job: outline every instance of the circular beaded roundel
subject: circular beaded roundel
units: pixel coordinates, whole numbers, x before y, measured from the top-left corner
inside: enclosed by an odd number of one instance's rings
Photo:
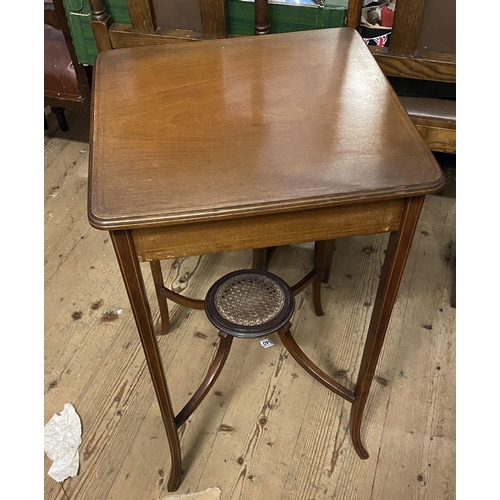
[[[221,316],[235,324],[245,326],[260,325],[275,318],[282,309],[285,301],[284,293],[277,283],[267,276],[249,273],[244,275],[234,276],[223,283],[217,291],[214,298],[215,306]]]

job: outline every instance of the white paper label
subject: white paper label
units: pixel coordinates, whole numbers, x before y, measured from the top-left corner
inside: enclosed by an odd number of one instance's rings
[[[271,340],[267,339],[262,339],[264,340],[260,340],[261,345],[265,348],[272,347],[274,344]]]

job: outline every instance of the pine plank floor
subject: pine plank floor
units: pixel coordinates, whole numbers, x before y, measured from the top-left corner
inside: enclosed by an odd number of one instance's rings
[[[235,341],[224,370],[208,396],[181,430],[184,477],[178,493],[193,492],[216,486],[222,490],[221,500],[412,500],[453,500],[455,495],[455,309],[450,305],[454,283],[452,251],[455,239],[455,196],[449,184],[442,194],[427,196],[368,402],[361,432],[371,458],[362,462],[355,453],[347,430],[350,405],[307,375],[285,351],[276,335],[270,337],[276,345],[265,350],[258,341]],[[165,497],[170,460],[164,429],[126,295],[108,234],[91,228],[87,220],[88,121],[82,114],[67,112],[70,131],[60,132],[52,115],[45,136],[45,303],[44,307],[45,349],[44,411],[45,423],[68,402],[74,405],[83,422],[79,475],[58,484],[46,474],[52,462],[45,456],[45,500],[155,500]],[[355,380],[387,241],[387,234],[337,240],[329,283],[322,286],[325,317],[315,317],[309,290],[299,295],[293,321],[295,338],[311,358],[339,381],[351,387]],[[171,303],[172,333],[158,338],[175,408],[179,409],[197,387],[216,350],[217,335],[201,311],[192,311]],[[162,266],[168,286],[200,299],[211,283],[228,271],[251,266],[251,251],[245,251],[164,261]],[[269,269],[292,283],[312,266],[312,247],[308,244],[278,248]],[[148,264],[143,268],[156,322],[158,318]]]

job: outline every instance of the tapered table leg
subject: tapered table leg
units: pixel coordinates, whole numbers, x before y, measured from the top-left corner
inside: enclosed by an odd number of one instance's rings
[[[398,231],[391,233],[382,270],[382,274],[380,279],[359,372],[355,390],[355,395],[350,417],[350,428],[352,441],[356,451],[362,460],[368,458],[368,453],[361,441],[360,431],[362,418],[375,370],[382,347],[393,307],[399,287],[424,199],[424,197],[416,197],[407,199]]]
[[[176,491],[180,485],[181,467],[181,458],[180,445],[175,418],[155,334],[150,308],[139,263],[136,254],[130,231],[118,230],[110,233],[119,265],[130,302],[152,380],[166,431],[171,454],[172,465],[169,480],[167,485],[168,491]]]

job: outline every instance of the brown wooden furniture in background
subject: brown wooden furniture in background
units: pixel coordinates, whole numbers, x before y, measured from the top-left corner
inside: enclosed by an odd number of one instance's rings
[[[406,78],[433,82],[456,83],[456,4],[454,0],[397,0],[389,47],[370,47],[371,51],[384,73],[389,77]],[[430,149],[435,152],[456,153],[456,106],[453,100],[422,97],[400,97],[401,101]],[[357,29],[361,18],[362,0],[350,0],[347,26]]]
[[[127,5],[131,21],[130,25],[114,23],[108,14],[103,0],[89,0],[91,8],[92,18],[91,24],[97,47],[100,52],[111,49],[141,45],[165,44],[194,41],[205,39],[225,38],[227,36],[226,23],[225,0],[199,0],[199,6],[202,32],[185,29],[166,28],[158,25],[158,17],[153,0],[127,0]],[[161,16],[164,20],[166,12],[162,12]]]
[[[226,17],[225,0],[199,0],[199,20],[194,10],[197,0],[188,0],[181,5],[190,5],[184,18],[182,14],[180,4],[176,7],[174,2],[163,2],[159,0],[126,0],[131,21],[130,25],[115,23],[106,10],[104,0],[89,0],[91,8],[92,18],[91,24],[98,51],[142,45],[167,44],[223,38],[228,36]],[[258,35],[269,34],[272,30],[269,19],[268,10],[268,0],[254,0],[255,12],[254,33]],[[179,26],[173,26],[169,18],[169,14],[179,20]],[[186,29],[187,26],[194,26],[198,29]]]
[[[89,111],[90,93],[89,80],[84,66],[78,62],[70,32],[62,0],[44,1],[44,106],[51,106],[51,110],[56,114],[60,128],[64,131],[68,129],[64,113],[65,108]],[[45,128],[48,128],[46,118],[45,119]]]
[[[335,392],[352,404],[350,424],[352,443],[360,458],[369,458],[361,437],[362,416],[425,195],[441,189],[444,175],[359,35],[352,29],[338,28],[204,43],[142,47],[100,53],[95,66],[89,178],[89,220],[93,227],[110,232],[163,418],[172,459],[168,490],[177,490],[181,479],[181,450],[176,419],[168,389],[140,263],[178,257],[275,246],[376,233],[391,233],[356,383]]]

